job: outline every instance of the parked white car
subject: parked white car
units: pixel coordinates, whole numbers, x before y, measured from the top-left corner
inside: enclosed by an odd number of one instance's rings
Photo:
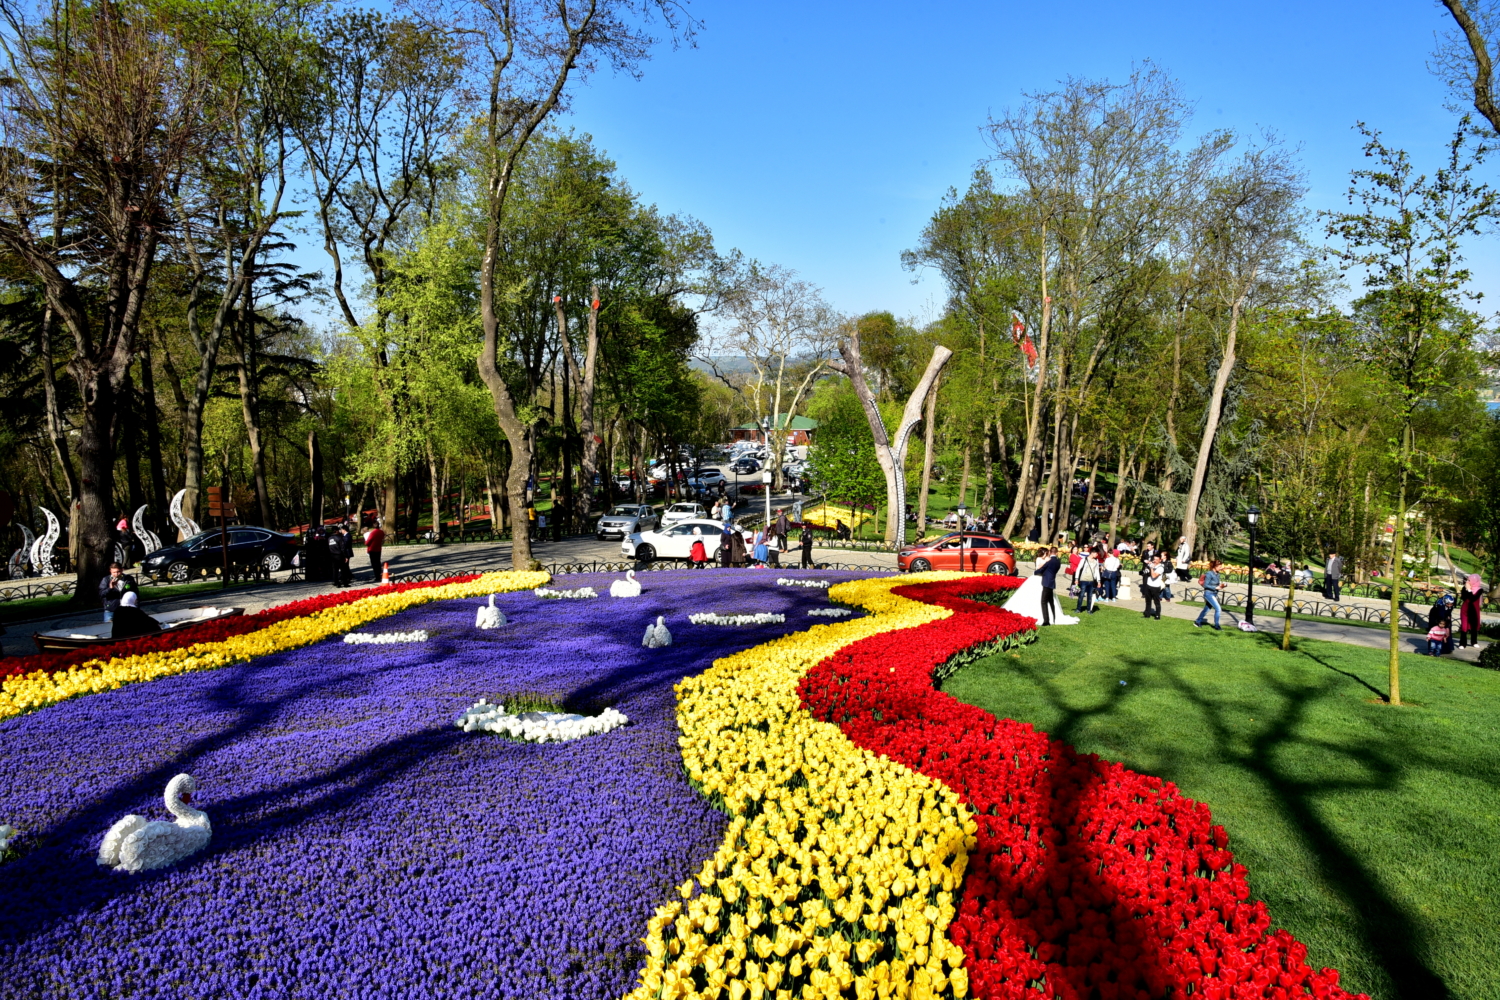
[[[694,529],[699,529],[708,559],[714,561],[722,536],[722,524],[705,518],[682,521],[659,529],[629,535],[623,540],[621,550],[625,557],[647,562],[657,559],[689,559],[695,538]]]
[[[661,527],[665,528],[671,525],[690,519],[708,519],[707,511],[702,504],[694,502],[679,502],[668,507],[661,518]]]
[[[596,526],[596,537],[600,540],[616,535],[623,538],[658,526],[658,518],[653,508],[648,505],[625,504],[614,507],[610,512],[599,519]]]

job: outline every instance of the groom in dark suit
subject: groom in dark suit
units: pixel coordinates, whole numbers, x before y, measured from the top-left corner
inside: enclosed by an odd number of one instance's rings
[[[1057,574],[1060,568],[1057,547],[1051,547],[1041,554],[1043,558],[1038,564],[1033,574],[1041,577],[1042,625],[1051,625],[1050,616],[1053,603]]]

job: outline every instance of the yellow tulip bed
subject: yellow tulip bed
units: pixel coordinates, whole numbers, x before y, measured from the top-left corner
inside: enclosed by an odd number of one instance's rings
[[[815,720],[801,704],[797,686],[809,669],[857,640],[945,619],[954,612],[894,594],[893,587],[961,578],[953,572],[847,582],[830,588],[830,599],[866,609],[871,616],[812,628],[716,661],[708,670],[677,685],[681,752],[689,778],[733,819],[716,855],[648,923],[646,964],[630,1000],[685,997],[771,998],[810,997],[965,997],[969,987],[961,950],[946,934],[978,827],[956,794],[941,783],[854,745],[835,724]]]
[[[492,572],[464,582],[383,593],[302,616],[279,621],[257,630],[218,641],[203,642],[177,649],[89,661],[58,672],[37,671],[7,678],[0,685],[0,720],[27,713],[70,698],[116,689],[123,685],[244,662],[255,657],[305,646],[428,602],[531,589],[551,581],[547,572]]]

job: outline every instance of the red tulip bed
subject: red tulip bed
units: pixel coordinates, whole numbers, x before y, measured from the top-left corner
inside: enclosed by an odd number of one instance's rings
[[[125,640],[105,646],[6,659],[0,662],[0,680],[13,676],[22,676],[39,670],[51,673],[67,669],[90,661],[184,648],[199,643],[214,642],[255,631],[276,623],[375,596],[476,580],[478,573],[439,580],[384,585],[319,595],[265,609],[253,614],[214,620],[160,634]]]
[[[972,599],[975,595],[1020,586],[1022,580],[990,576],[897,588],[894,593],[951,609],[951,618],[858,641],[820,663],[801,681],[801,698],[813,716],[837,724],[853,742],[948,784],[971,806],[979,826],[950,939],[963,949],[975,998],[1059,997],[1068,1000],[1131,1000],[1166,997],[1242,1000],[1246,998],[1349,998],[1333,969],[1314,970],[1306,963],[1306,948],[1284,930],[1273,931],[1265,903],[1251,900],[1245,867],[1234,863],[1223,827],[1212,824],[1208,807],[1182,796],[1174,785],[1075,750],[1026,724],[998,718],[934,689],[933,681],[979,649],[1003,648],[1035,637],[1036,621]]]

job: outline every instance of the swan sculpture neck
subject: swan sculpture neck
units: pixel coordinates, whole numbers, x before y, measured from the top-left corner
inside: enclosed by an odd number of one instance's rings
[[[627,580],[632,583],[636,582],[635,579],[635,571],[632,569],[627,570]]]
[[[187,804],[196,790],[196,783],[190,775],[180,773],[170,781],[164,793],[164,800],[167,810],[183,823],[198,826],[208,826],[207,814]]]

